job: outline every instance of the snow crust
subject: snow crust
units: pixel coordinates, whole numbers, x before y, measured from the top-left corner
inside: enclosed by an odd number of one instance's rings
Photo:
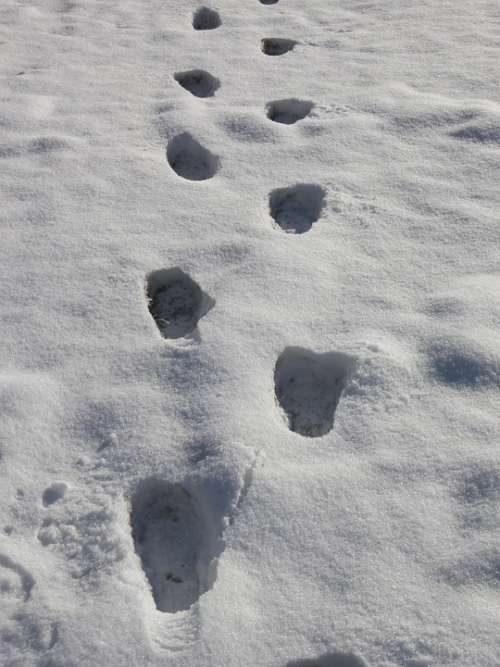
[[[211,5],[173,0],[2,0],[0,7],[0,217],[0,665],[7,667],[497,667],[500,663],[500,85],[500,10],[496,0],[307,0],[219,0]]]

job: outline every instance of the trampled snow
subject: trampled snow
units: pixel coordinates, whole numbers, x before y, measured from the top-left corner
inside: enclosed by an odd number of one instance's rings
[[[224,0],[202,3],[173,0],[2,0],[0,7],[0,169],[1,207],[0,318],[0,665],[10,667],[496,667],[500,664],[500,69],[500,9],[496,0],[306,0]]]

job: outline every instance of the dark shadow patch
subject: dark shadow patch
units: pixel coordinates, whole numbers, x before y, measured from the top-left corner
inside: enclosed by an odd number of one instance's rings
[[[194,13],[193,18],[192,25],[195,30],[210,30],[218,28],[222,23],[218,12],[206,6],[202,6]]]
[[[297,41],[284,38],[265,38],[261,40],[261,49],[264,54],[270,56],[280,56],[290,51],[292,51],[298,42]]]
[[[216,535],[204,517],[202,510],[191,494],[181,484],[174,484],[155,478],[151,478],[140,483],[132,499],[130,519],[135,549],[141,561],[144,572],[149,582],[156,607],[161,612],[174,613],[188,609],[197,602],[200,596],[211,588],[214,582],[211,573],[213,566],[223,549],[222,535]]]
[[[162,336],[169,339],[175,339],[186,336],[194,332],[200,319],[214,306],[215,301],[209,297],[191,277],[180,269],[176,267],[169,269],[164,269],[152,272],[147,277],[146,293],[150,312]]]
[[[300,659],[291,661],[287,663],[286,667],[368,667],[368,665],[364,659],[352,653],[332,652],[334,653],[327,653],[317,658],[309,659]]]
[[[475,586],[482,586],[496,589],[500,589],[500,552],[498,548],[492,547],[493,548],[479,550],[475,553],[471,553],[455,562],[455,563],[440,572],[448,584],[454,587]]]
[[[483,126],[475,125],[472,125],[456,130],[450,133],[450,136],[456,139],[468,141],[476,143],[487,144],[500,144],[500,126],[488,125]]]
[[[68,488],[67,484],[63,482],[54,482],[48,487],[44,491],[42,495],[42,502],[45,507],[49,506],[64,498],[65,495]]]
[[[269,194],[269,208],[270,214],[278,227],[287,233],[302,234],[310,230],[312,226],[319,218],[323,210],[326,192],[322,187],[314,184],[298,184],[287,188],[275,189]]]
[[[271,102],[267,104],[267,117],[272,121],[284,124],[294,124],[309,115],[315,105],[312,102],[295,99],[285,99]]]
[[[213,96],[215,92],[220,86],[219,80],[206,71],[197,69],[188,71],[178,72],[174,74],[174,78],[179,84],[182,87],[193,95],[200,98],[205,98]]]
[[[176,136],[168,144],[166,154],[168,163],[177,175],[188,180],[198,181],[210,179],[216,174],[219,168],[220,162],[219,158],[201,145],[193,136],[186,132]]]
[[[491,358],[482,350],[465,340],[457,338],[436,340],[429,347],[427,351],[431,372],[435,379],[444,384],[459,388],[477,389],[491,385],[500,386],[500,363],[497,359]]]
[[[276,4],[280,1],[278,0],[259,0],[260,3],[264,5],[271,5]]]
[[[288,428],[292,431],[306,437],[320,437],[326,435],[333,427],[335,413],[342,393],[356,365],[353,357],[337,352],[318,354],[306,349],[297,347],[289,347],[284,350],[277,360],[274,372],[275,393],[276,401],[283,411]]]

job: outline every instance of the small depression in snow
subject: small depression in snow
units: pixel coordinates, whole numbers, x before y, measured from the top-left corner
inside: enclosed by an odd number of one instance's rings
[[[271,102],[267,104],[267,117],[274,122],[291,125],[303,119],[310,114],[314,106],[314,105],[311,101],[307,101],[295,99],[285,99]]]
[[[218,12],[206,6],[202,6],[194,13],[192,25],[195,30],[210,30],[218,28],[222,23]]]
[[[287,233],[302,234],[310,230],[314,222],[318,220],[324,207],[325,191],[321,186],[314,184],[298,184],[291,187],[273,190],[269,196],[269,208],[270,214],[277,226]]]
[[[186,336],[194,332],[200,319],[213,307],[215,301],[205,293],[195,281],[178,267],[164,269],[152,272],[147,277],[146,293],[150,312],[163,338],[176,339]]]
[[[63,482],[54,482],[48,487],[43,491],[42,497],[43,506],[47,507],[51,505],[64,498],[65,495],[68,488],[67,484]]]
[[[182,87],[193,95],[200,98],[212,97],[220,86],[219,80],[206,71],[198,69],[193,70],[178,72],[174,74],[174,78],[179,84]]]
[[[297,43],[295,40],[288,39],[282,38],[265,38],[261,40],[261,49],[264,54],[270,56],[279,56],[283,55],[288,52],[293,50]]]
[[[287,667],[368,667],[368,666],[364,659],[352,653],[332,652],[334,653],[327,653],[317,658],[309,659],[300,659],[291,661],[287,663]]]
[[[206,180],[212,178],[218,171],[220,162],[219,158],[204,147],[191,135],[187,132],[176,136],[168,143],[166,154],[168,163],[177,175],[188,180],[199,181]]]
[[[284,350],[277,360],[274,372],[275,393],[276,401],[281,408],[288,427],[291,431],[307,437],[320,437],[326,435],[333,427],[335,412],[344,389],[355,368],[355,361],[353,357],[337,352],[318,354],[306,349],[297,347],[289,347]]]
[[[140,483],[132,499],[130,518],[135,549],[150,585],[156,607],[160,612],[173,613],[188,609],[213,585],[215,577],[214,566],[222,550],[222,538],[204,517],[204,513],[193,496],[182,485],[155,478],[150,478]]]

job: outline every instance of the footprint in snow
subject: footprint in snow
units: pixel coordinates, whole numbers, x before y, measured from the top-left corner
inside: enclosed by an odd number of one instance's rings
[[[314,223],[320,218],[324,205],[326,192],[321,186],[313,184],[297,184],[287,188],[274,189],[269,196],[269,212],[277,227],[288,233],[297,234],[302,234],[309,231]]]
[[[352,653],[332,652],[334,653],[328,653],[314,659],[304,659],[294,660],[287,663],[287,667],[369,667],[363,658]]]
[[[491,350],[475,341],[458,335],[454,336],[437,338],[429,344],[426,351],[431,374],[438,382],[456,389],[478,390],[495,387],[500,387],[500,356],[497,350]]]
[[[190,276],[176,267],[154,271],[147,276],[146,293],[150,312],[163,338],[175,339],[187,336],[194,332],[200,319],[215,305],[215,301],[204,292],[196,282],[192,280]]]
[[[260,3],[264,5],[269,5],[276,4],[280,1],[278,0],[259,0]]]
[[[206,71],[197,69],[196,70],[192,70],[174,73],[174,78],[179,84],[182,87],[196,97],[205,98],[213,96],[220,85],[219,80]]]
[[[209,574],[209,566],[213,558],[219,555],[216,545],[220,543],[212,537],[210,528],[203,517],[203,512],[194,498],[183,486],[158,479],[148,479],[141,483],[132,499],[131,510],[131,522],[134,545],[151,588],[156,607],[160,612],[173,613],[189,609],[212,584]]]
[[[5,555],[0,552],[0,600],[3,598],[6,602],[11,601],[21,601],[26,602],[30,599],[32,590],[35,584],[35,580],[30,573],[14,560]]]
[[[42,495],[42,502],[45,507],[52,505],[58,501],[64,498],[65,495],[68,488],[67,484],[63,482],[55,482],[48,486],[44,491]]]
[[[220,161],[218,157],[205,148],[189,133],[185,132],[173,138],[168,144],[166,154],[168,163],[177,175],[188,180],[199,181],[210,179],[219,171]]]
[[[289,429],[294,432],[307,437],[320,437],[326,435],[333,427],[335,413],[342,394],[355,368],[355,360],[350,356],[336,352],[317,354],[307,349],[296,347],[289,347],[284,350],[278,359],[274,371],[275,393],[276,401],[283,411],[283,415]]]
[[[294,49],[297,43],[296,41],[284,38],[265,38],[261,40],[261,49],[263,53],[269,56],[280,56]]]
[[[314,107],[313,102],[294,99],[284,99],[271,102],[267,104],[267,117],[272,121],[284,124],[294,124],[308,116]]]
[[[217,11],[205,6],[201,6],[194,14],[193,17],[192,25],[195,30],[210,30],[218,28],[222,23],[219,15]]]

